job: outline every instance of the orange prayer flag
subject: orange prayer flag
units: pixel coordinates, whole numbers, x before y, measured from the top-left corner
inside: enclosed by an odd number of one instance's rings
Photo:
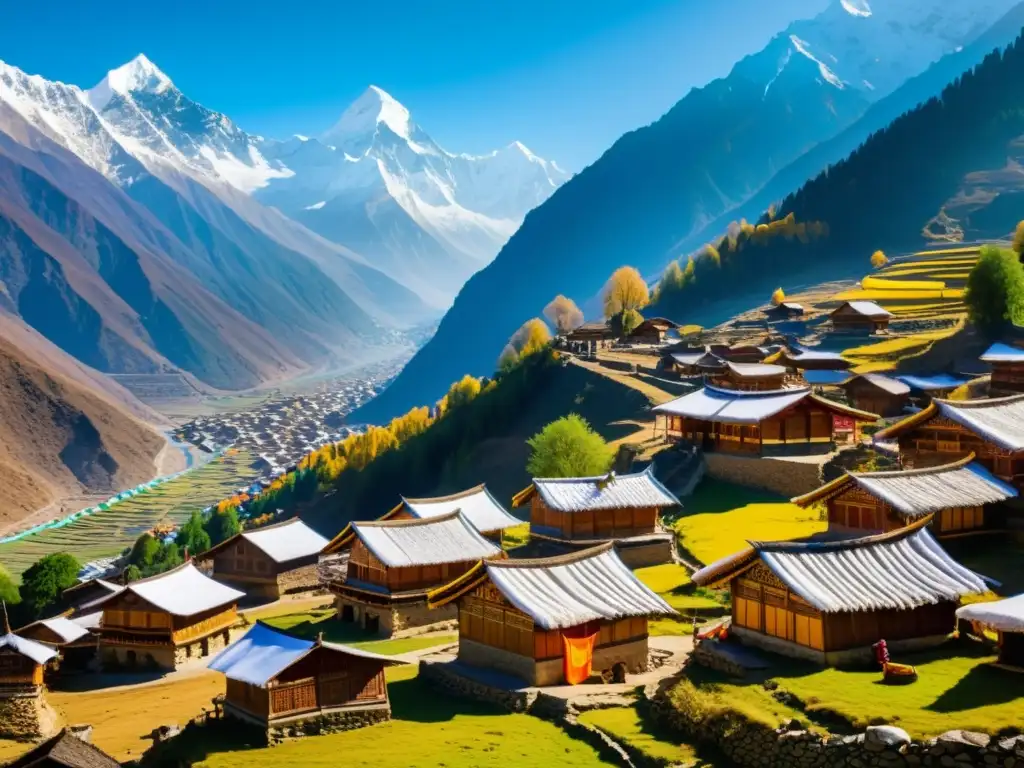
[[[567,684],[576,685],[588,679],[592,670],[593,650],[597,636],[597,633],[585,637],[579,638],[572,638],[562,635],[564,647],[564,675]]]

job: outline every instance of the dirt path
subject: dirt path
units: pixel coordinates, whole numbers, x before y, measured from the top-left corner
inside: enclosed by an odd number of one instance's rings
[[[676,398],[677,396],[624,372],[612,370],[597,363],[576,358],[570,358],[571,363],[582,367],[640,392],[654,405],[662,404]]]

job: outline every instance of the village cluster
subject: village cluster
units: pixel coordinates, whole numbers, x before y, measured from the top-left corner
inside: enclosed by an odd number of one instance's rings
[[[353,427],[345,424],[345,415],[369,400],[381,391],[396,372],[394,362],[361,369],[359,377],[343,377],[321,385],[316,391],[302,395],[276,397],[252,407],[209,416],[196,417],[175,430],[176,439],[189,443],[205,453],[212,453],[230,446],[237,449],[247,449],[255,458],[251,466],[254,479],[270,480],[295,469],[295,465],[306,455],[326,445],[342,440],[354,431]]]
[[[177,569],[125,585],[95,579],[67,590],[64,612],[0,637],[0,696],[19,698],[26,713],[41,712],[47,676],[89,667],[174,669],[199,657],[227,678],[222,713],[265,730],[269,741],[314,730],[318,733],[386,720],[390,712],[384,669],[393,658],[318,639],[303,639],[258,622],[245,626],[238,614],[239,603],[321,588],[332,593],[338,618],[386,638],[450,624],[458,627],[458,651],[446,674],[492,681],[497,673],[529,686],[576,684],[595,676],[623,682],[649,664],[648,621],[676,611],[632,573],[636,568],[674,561],[674,539],[660,519],[681,502],[655,475],[653,466],[597,477],[537,479],[513,498],[512,507],[528,509],[529,542],[510,551],[503,546],[504,531],[523,524],[482,485],[443,498],[403,499],[379,519],[354,521],[328,541],[297,519],[239,533]],[[1024,596],[974,603],[991,585],[945,551],[943,540],[978,531],[1019,527],[1024,518],[1019,499],[1024,479],[1024,348],[996,344],[984,358],[993,365],[992,396],[966,401],[945,398],[959,382],[945,375],[925,377],[851,376],[839,355],[779,344],[693,348],[665,341],[674,324],[653,318],[636,331],[660,349],[663,373],[694,382],[693,390],[653,409],[658,434],[707,454],[726,453],[752,462],[831,455],[843,444],[862,445],[866,428],[890,417],[869,442],[899,466],[891,471],[851,471],[792,500],[801,507],[819,507],[829,529],[806,539],[759,542],[696,571],[694,583],[730,592],[731,616],[696,633],[703,657],[728,656],[737,643],[830,666],[881,661],[886,680],[914,673],[887,656],[944,643],[958,627],[984,644],[987,629],[997,638],[999,663],[1017,686],[1024,666]],[[849,302],[832,314],[834,331],[876,333],[885,330],[889,313],[870,302]],[[601,327],[583,326],[562,340],[563,347],[588,350],[610,341]],[[846,404],[824,390],[846,390]],[[798,314],[803,308],[784,306],[774,312]]]

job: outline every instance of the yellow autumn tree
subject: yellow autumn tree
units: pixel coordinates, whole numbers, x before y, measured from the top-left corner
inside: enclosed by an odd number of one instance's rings
[[[877,250],[871,255],[870,262],[873,268],[879,269],[887,264],[889,260],[882,250]]]
[[[713,263],[718,267],[721,263],[721,258],[719,250],[712,244],[707,244],[703,250],[704,255]]]
[[[783,290],[780,286],[772,293],[771,297],[771,301],[772,305],[777,306],[781,305],[785,300],[785,295]]]
[[[539,318],[532,318],[524,323],[511,337],[499,357],[499,369],[503,370],[516,363],[521,359],[529,356],[539,351],[549,344],[551,340],[551,334],[547,325]]]
[[[1024,258],[1024,219],[1017,224],[1012,243],[1012,247],[1019,257]]]
[[[570,298],[560,294],[553,299],[543,310],[544,317],[552,324],[558,334],[565,334],[583,324],[584,320],[583,312],[578,307]]]
[[[443,415],[452,409],[470,402],[481,392],[482,385],[480,380],[467,374],[460,380],[452,384],[447,392],[438,403],[439,415]]]
[[[631,267],[623,266],[614,272],[606,284],[603,292],[604,312],[606,318],[611,318],[630,310],[638,311],[647,305],[650,301],[650,293],[647,285],[637,269]]]

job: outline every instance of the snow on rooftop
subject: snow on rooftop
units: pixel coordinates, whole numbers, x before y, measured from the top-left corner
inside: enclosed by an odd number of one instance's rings
[[[257,547],[277,563],[284,563],[298,559],[317,555],[329,541],[310,528],[297,517],[282,523],[240,533],[242,537]]]

